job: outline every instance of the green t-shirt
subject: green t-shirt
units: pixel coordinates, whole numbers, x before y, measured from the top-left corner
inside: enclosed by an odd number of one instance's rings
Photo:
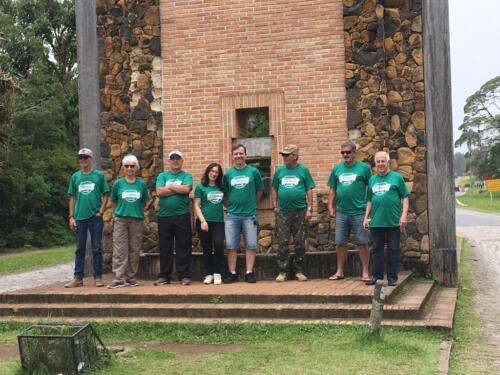
[[[177,216],[189,213],[189,194],[172,194],[174,195],[160,197],[159,201],[160,205],[159,216],[162,217]],[[175,174],[170,171],[165,171],[159,174],[157,178],[156,185],[157,188],[169,185],[188,185],[192,186],[193,181],[191,173],[189,173],[182,170]]]
[[[399,173],[390,170],[384,177],[376,174],[371,177],[368,188],[368,200],[372,202],[370,227],[398,227],[402,211],[401,199],[409,195],[410,193],[405,181]]]
[[[341,163],[334,166],[328,180],[327,184],[330,188],[335,189],[336,210],[346,215],[353,216],[365,214],[366,204],[366,195],[368,183],[372,175],[370,167],[366,164],[357,160],[353,165],[349,167],[345,163]]]
[[[285,165],[281,165],[277,168],[272,180],[272,187],[278,192],[278,205],[279,209],[287,212],[292,211],[300,210],[307,207],[307,202],[306,195],[307,191],[314,188],[315,184],[307,167],[301,164],[297,164],[293,169]]]
[[[195,198],[200,198],[200,204],[202,213],[206,221],[215,222],[224,222],[223,209],[223,200],[224,194],[222,190],[217,186],[205,186],[201,183],[196,186],[195,192]]]
[[[140,219],[144,218],[143,206],[147,203],[149,196],[146,184],[141,178],[136,178],[135,183],[130,183],[123,177],[117,180],[113,185],[111,193],[111,201],[116,204],[115,212],[115,216],[120,217],[130,217]]]
[[[75,198],[74,216],[75,220],[84,220],[96,215],[100,208],[102,203],[101,196],[109,191],[109,187],[103,172],[99,170],[93,170],[87,174],[85,174],[80,170],[72,174],[69,184],[68,191],[68,195],[76,197]]]
[[[235,215],[242,216],[250,216],[255,215],[257,211],[256,192],[264,189],[264,187],[260,173],[254,166],[246,165],[244,168],[240,169],[233,167],[228,170],[224,176],[224,190],[227,195],[228,193],[228,212]]]

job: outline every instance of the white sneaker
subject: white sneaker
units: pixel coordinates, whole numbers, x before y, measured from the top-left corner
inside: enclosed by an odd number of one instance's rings
[[[203,284],[211,284],[214,280],[214,276],[212,275],[206,275],[203,282],[205,283]]]
[[[219,274],[217,273],[213,275],[213,281],[215,285],[221,285],[222,283],[222,279],[221,274]]]

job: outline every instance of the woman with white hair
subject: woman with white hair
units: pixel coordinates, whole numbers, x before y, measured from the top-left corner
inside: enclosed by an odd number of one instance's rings
[[[139,258],[143,237],[143,229],[144,213],[149,197],[147,187],[143,179],[136,177],[136,173],[139,171],[139,162],[135,155],[128,155],[123,158],[122,163],[124,171],[124,177],[119,178],[113,185],[111,195],[111,201],[114,209],[113,230],[113,250],[112,265],[115,278],[107,287],[111,289],[127,286],[138,286],[139,284],[135,278],[139,264]]]

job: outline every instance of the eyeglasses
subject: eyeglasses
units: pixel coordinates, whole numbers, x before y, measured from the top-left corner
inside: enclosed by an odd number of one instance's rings
[[[135,165],[124,165],[124,168],[135,168]]]
[[[174,155],[170,157],[170,160],[180,160],[181,158],[181,157],[177,155]]]
[[[282,154],[283,157],[296,156],[296,154],[291,153],[289,154]]]
[[[352,153],[352,151],[341,151],[340,153],[343,155],[348,155]]]
[[[90,158],[90,156],[86,155],[80,155],[77,157],[81,160],[85,160]]]

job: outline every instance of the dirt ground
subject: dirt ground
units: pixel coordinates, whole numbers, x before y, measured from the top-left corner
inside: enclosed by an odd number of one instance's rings
[[[236,350],[242,347],[241,345],[233,344],[193,344],[171,343],[128,342],[126,343],[115,343],[105,344],[108,349],[118,355],[128,352],[136,348],[148,348],[165,350],[170,351],[183,356],[193,356],[216,352],[227,352]],[[0,345],[0,361],[5,360],[14,360],[19,358],[18,344],[4,344],[6,343]]]
[[[487,340],[482,347],[480,352],[470,352],[471,358],[474,358],[482,370],[478,369],[478,373],[496,374],[500,374],[500,227],[496,226],[494,227],[476,226],[478,227],[457,227],[457,235],[467,238],[471,245],[470,259],[472,262],[472,278],[473,284],[476,289],[475,298],[475,310],[484,322],[484,333]]]

